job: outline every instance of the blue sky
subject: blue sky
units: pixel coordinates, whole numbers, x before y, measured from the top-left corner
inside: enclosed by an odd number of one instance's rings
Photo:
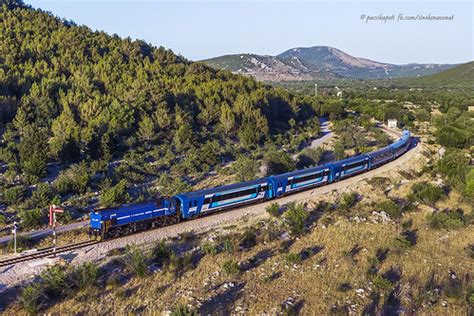
[[[144,40],[157,46],[163,46],[192,60],[196,60],[234,53],[251,53],[275,55],[290,48],[320,45],[326,45],[338,48],[354,56],[398,64],[414,62],[433,63],[458,63],[474,60],[473,29],[474,6],[472,0],[436,2],[423,0],[419,1],[373,1],[361,2],[353,0],[324,2],[320,1],[269,1],[265,0],[249,1],[209,1],[96,0],[24,0],[29,4],[93,29]],[[435,16],[454,16],[453,20],[437,21],[397,21],[400,14],[404,16],[428,15]],[[396,16],[394,21],[365,21],[361,16],[380,16]]]

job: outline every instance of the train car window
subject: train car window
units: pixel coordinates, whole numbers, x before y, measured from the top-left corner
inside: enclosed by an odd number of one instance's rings
[[[255,188],[248,189],[246,190],[238,191],[222,195],[213,197],[212,200],[214,202],[218,202],[224,200],[231,199],[235,198],[252,194],[257,193],[258,193],[259,188],[257,187]]]
[[[358,162],[344,166],[343,169],[343,171],[345,171],[349,169],[355,168],[360,166],[367,165],[367,161],[365,160]]]

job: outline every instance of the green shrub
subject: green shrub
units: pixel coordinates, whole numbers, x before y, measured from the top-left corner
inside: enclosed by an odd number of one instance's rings
[[[217,254],[218,253],[218,249],[217,246],[211,243],[203,243],[201,246],[202,251],[207,255],[213,255],[213,256]]]
[[[154,248],[152,252],[154,260],[159,264],[163,265],[169,262],[170,258],[174,254],[172,248],[163,241],[159,241]]]
[[[302,261],[301,255],[298,253],[291,253],[291,252],[285,255],[285,261],[289,264],[293,265],[294,264],[300,264]]]
[[[412,243],[404,236],[403,235],[396,237],[394,240],[394,248],[399,251],[410,248],[412,245]]]
[[[6,217],[2,214],[0,214],[0,226],[6,225],[7,220]]]
[[[412,187],[412,191],[410,195],[410,199],[417,202],[433,206],[439,200],[445,196],[444,192],[442,188],[433,185],[428,183],[417,183]]]
[[[77,288],[81,290],[93,287],[97,285],[98,279],[99,269],[97,265],[92,262],[86,262],[74,268],[72,272],[70,277],[72,282]]]
[[[118,205],[124,203],[129,202],[130,196],[127,191],[127,180],[122,180],[114,186],[104,190],[101,195],[100,199],[100,203],[102,207],[109,207]]]
[[[249,229],[245,231],[241,236],[240,246],[245,249],[251,248],[256,245],[256,240],[257,236],[256,236],[255,232],[250,229]]]
[[[278,203],[275,202],[266,207],[266,212],[272,216],[274,217],[278,217],[280,214],[280,207]]]
[[[16,186],[4,190],[3,195],[3,199],[6,204],[12,206],[10,205],[15,205],[21,202],[25,196],[26,194],[24,187],[20,186]]]
[[[45,297],[43,287],[38,283],[32,283],[23,289],[19,299],[22,306],[28,314],[32,315],[36,315],[36,314],[42,306],[42,302]]]
[[[240,267],[237,261],[233,259],[229,259],[224,262],[222,266],[222,270],[225,274],[230,275],[235,275],[239,273],[240,273]]]
[[[288,209],[284,215],[284,219],[286,227],[288,228],[291,234],[295,235],[299,235],[303,233],[305,228],[305,222],[309,214],[306,211],[303,204],[298,204],[292,203],[288,205]]]
[[[179,304],[173,308],[171,312],[170,316],[195,316],[200,315],[193,310],[190,310],[186,305],[182,304]]]
[[[223,250],[228,253],[233,253],[235,249],[234,244],[232,240],[229,236],[225,236],[222,243]]]
[[[465,224],[465,219],[463,211],[460,209],[455,210],[449,210],[437,212],[432,214],[428,215],[428,219],[430,227],[436,229],[457,229],[463,227]]]
[[[43,282],[45,293],[50,297],[54,297],[63,294],[67,288],[67,277],[64,269],[58,266],[54,266],[46,270],[41,274],[41,278]]]
[[[54,193],[53,189],[49,184],[45,183],[41,183],[37,185],[36,189],[32,194],[31,198],[26,201],[27,202],[26,204],[28,208],[45,208],[50,206],[51,202],[54,197]]]
[[[342,195],[340,204],[343,209],[347,210],[352,207],[356,205],[358,201],[358,195],[356,192],[352,192],[350,193],[345,193]]]
[[[379,275],[378,275],[374,277],[373,281],[372,281],[375,286],[381,290],[385,291],[389,290],[393,287],[393,283],[383,277]]]
[[[386,213],[393,219],[398,219],[402,217],[403,213],[403,208],[394,201],[390,199],[387,199],[377,204],[377,210],[382,211]]]
[[[193,266],[192,257],[191,253],[186,253],[181,256],[179,256],[174,253],[173,253],[170,258],[168,266],[168,270],[172,272],[176,275],[180,275]]]
[[[144,253],[143,250],[134,245],[133,246],[127,245],[126,249],[126,253],[122,259],[122,261],[128,270],[136,276],[141,277],[146,276],[147,272],[147,257]]]
[[[26,229],[36,228],[46,223],[46,218],[47,220],[46,214],[42,214],[42,211],[39,209],[35,209],[31,210],[21,210],[18,215],[20,217],[21,221],[21,226],[25,228]]]

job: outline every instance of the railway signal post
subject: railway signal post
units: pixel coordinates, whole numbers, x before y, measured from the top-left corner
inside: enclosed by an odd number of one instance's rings
[[[63,209],[57,208],[55,205],[51,205],[49,211],[49,223],[51,227],[52,225],[53,231],[53,256],[57,255],[56,254],[57,237],[56,230],[56,213],[63,213],[64,211]]]
[[[14,238],[14,253],[17,254],[17,235],[18,223],[15,221],[13,225],[12,234],[13,232]]]

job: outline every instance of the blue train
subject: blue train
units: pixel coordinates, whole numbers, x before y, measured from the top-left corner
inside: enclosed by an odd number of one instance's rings
[[[265,178],[186,193],[179,194],[172,197],[131,205],[123,205],[119,207],[94,210],[90,214],[90,233],[94,238],[101,239],[113,238],[153,228],[176,223],[183,219],[191,219],[205,214],[269,200],[281,197],[285,195],[335,182],[378,167],[404,154],[409,148],[411,141],[410,133],[405,129],[401,138],[389,146],[367,154],[363,154],[324,165],[272,176]]]

